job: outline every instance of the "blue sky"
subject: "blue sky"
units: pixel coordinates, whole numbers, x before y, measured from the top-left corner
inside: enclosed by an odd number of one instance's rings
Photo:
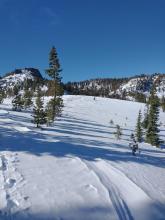
[[[2,74],[18,68],[27,67],[35,67],[39,69],[44,76],[44,71],[48,66],[48,54],[53,44],[57,49],[61,65],[63,70],[62,74],[64,82],[81,80],[99,77],[118,77],[127,76],[144,73],[153,73],[158,72],[165,73],[165,0],[57,0],[0,0],[0,73]]]

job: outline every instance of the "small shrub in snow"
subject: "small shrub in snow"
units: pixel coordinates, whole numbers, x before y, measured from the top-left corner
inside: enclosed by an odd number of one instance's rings
[[[114,122],[111,118],[110,123],[112,126],[114,123]]]
[[[118,125],[116,125],[116,132],[115,130],[114,134],[117,140],[120,140],[122,135],[122,130],[120,126]]]

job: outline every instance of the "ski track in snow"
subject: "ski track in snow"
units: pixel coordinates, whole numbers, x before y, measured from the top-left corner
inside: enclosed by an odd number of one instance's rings
[[[85,163],[90,170],[92,170],[108,193],[109,197],[109,200],[111,200],[114,207],[118,216],[119,220],[133,220],[133,218],[128,208],[128,207],[124,201],[121,197],[117,188],[114,184],[111,183],[110,179],[105,172],[103,173],[101,173],[95,164],[91,162],[85,161]]]
[[[5,152],[0,152],[0,219],[8,220],[15,219],[15,217],[20,215],[27,216],[27,211],[30,206],[30,203],[27,196],[21,194],[19,189],[24,186],[25,182],[23,176],[19,173],[17,169],[16,164],[18,162],[17,153]]]
[[[151,219],[152,215],[152,219],[157,218],[160,214],[160,219],[164,219],[163,215],[159,213],[159,209],[155,209],[155,206],[151,211],[150,209],[150,213],[145,212],[139,213],[138,217],[137,215],[137,211],[138,205],[143,205],[141,204],[147,202],[145,203],[151,204],[152,202],[148,195],[138,186],[133,182],[122,172],[118,169],[113,166],[109,163],[103,160],[99,159],[97,161],[93,162],[91,162],[83,160],[84,164],[85,163],[89,170],[93,171],[94,173],[108,193],[109,195],[109,200],[111,200],[114,207],[119,220],[133,220],[138,219],[142,220]]]

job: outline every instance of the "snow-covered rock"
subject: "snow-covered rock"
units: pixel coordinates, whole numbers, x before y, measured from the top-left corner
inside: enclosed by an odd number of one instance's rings
[[[5,76],[1,78],[3,79],[0,79],[0,87],[4,89],[12,88],[16,85],[20,86],[23,83],[27,80],[32,80],[32,81],[37,78],[38,78],[42,79],[42,75],[40,74],[39,70],[32,68],[25,68],[23,69],[17,69],[14,71],[5,75]]]

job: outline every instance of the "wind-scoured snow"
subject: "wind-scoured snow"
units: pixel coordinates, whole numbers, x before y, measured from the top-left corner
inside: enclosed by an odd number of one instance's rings
[[[32,122],[32,112],[15,112],[11,110],[11,100],[6,99],[0,107],[0,192],[0,219],[10,220],[9,219],[23,220],[27,219],[64,220],[165,220],[165,151],[163,143],[159,149],[144,143],[140,144],[141,152],[134,157],[129,149],[130,135],[134,131],[139,108],[144,112],[145,105],[140,103],[112,99],[100,98],[92,99],[94,97],[64,95],[64,109],[62,117],[57,120],[52,128],[44,126],[40,129],[35,128]],[[161,138],[165,141],[165,113],[161,112],[160,117],[161,126],[160,131]],[[120,140],[116,140],[114,135],[116,123],[121,126],[123,135]],[[113,120],[113,124],[108,122]]]

